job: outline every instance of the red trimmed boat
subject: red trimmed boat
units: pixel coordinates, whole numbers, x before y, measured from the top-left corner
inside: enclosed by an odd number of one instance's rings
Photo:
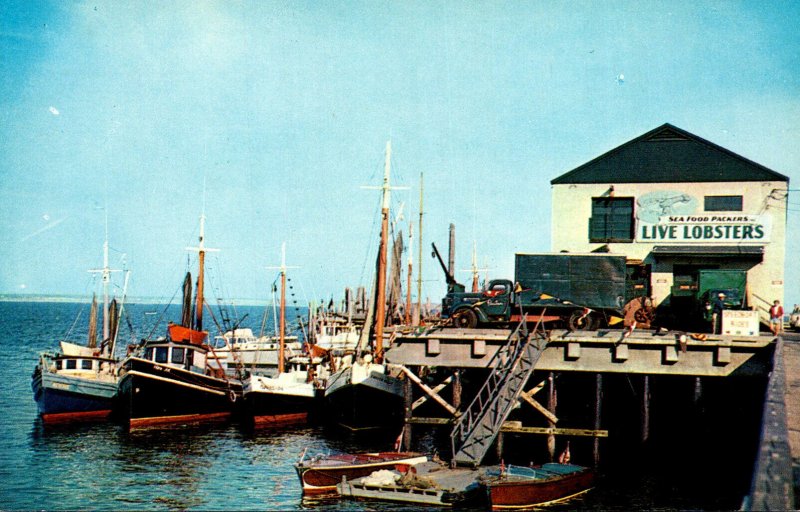
[[[396,470],[405,473],[411,466],[428,461],[428,457],[422,454],[411,452],[386,452],[351,454],[343,454],[316,456],[307,459],[305,450],[299,461],[294,465],[302,485],[303,495],[314,495],[336,493],[338,484],[344,479],[349,480],[370,475],[372,472],[383,469]]]
[[[488,471],[483,481],[487,488],[492,510],[499,510],[523,508],[563,501],[580,495],[592,489],[594,482],[594,471],[590,468],[570,464],[548,463],[540,466],[528,467],[511,465]]]
[[[203,289],[204,255],[207,250],[204,245],[204,216],[201,216],[199,247],[189,249],[198,251],[199,256],[196,300],[192,319],[191,294],[191,275],[187,273],[183,286],[183,306],[181,324],[168,324],[169,337],[155,340],[147,340],[123,362],[123,367],[120,371],[119,390],[118,394],[122,412],[126,417],[131,429],[166,425],[227,420],[241,404],[242,383],[226,376],[212,347],[206,343],[208,332],[203,330],[202,315],[204,306]]]

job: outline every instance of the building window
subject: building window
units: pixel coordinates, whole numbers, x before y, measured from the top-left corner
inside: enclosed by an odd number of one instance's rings
[[[704,201],[704,207],[705,211],[743,211],[743,196],[732,196],[705,196]]]
[[[601,198],[592,198],[592,214],[589,225],[589,234],[590,242],[632,242],[634,233],[633,198],[599,197]]]

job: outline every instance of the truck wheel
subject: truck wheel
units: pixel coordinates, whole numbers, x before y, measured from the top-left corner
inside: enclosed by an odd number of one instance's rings
[[[592,330],[595,325],[595,318],[591,314],[585,315],[582,311],[576,310],[570,316],[568,322],[568,327],[570,331],[583,330]]]
[[[469,309],[462,311],[455,316],[454,321],[455,325],[460,328],[467,328],[471,329],[477,327],[478,321],[477,316],[473,310]]]

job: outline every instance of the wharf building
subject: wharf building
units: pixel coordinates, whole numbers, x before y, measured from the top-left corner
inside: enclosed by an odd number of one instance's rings
[[[609,252],[627,256],[629,274],[641,277],[647,289],[642,293],[650,297],[661,312],[676,306],[680,296],[697,289],[699,272],[705,269],[725,269],[746,271],[745,307],[757,310],[762,323],[768,323],[768,310],[775,299],[783,302],[788,177],[670,124],[664,124],[552,180],[552,250],[556,252]]]

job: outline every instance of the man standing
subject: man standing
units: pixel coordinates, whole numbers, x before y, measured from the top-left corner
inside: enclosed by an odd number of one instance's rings
[[[775,300],[772,306],[769,311],[770,319],[770,328],[774,336],[778,335],[782,332],[784,312],[779,300]]]
[[[712,334],[721,334],[721,330],[722,312],[724,309],[724,300],[726,296],[723,292],[719,292],[716,299],[712,302]]]

